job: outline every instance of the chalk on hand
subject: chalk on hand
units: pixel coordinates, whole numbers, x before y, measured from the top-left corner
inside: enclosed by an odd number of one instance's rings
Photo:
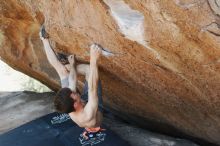
[[[114,56],[114,53],[113,53],[109,51],[107,51],[109,50],[102,47],[102,46],[96,43],[95,43],[91,45],[90,44],[90,48],[94,48],[92,47],[97,46],[101,49],[102,56],[103,55],[107,57]]]

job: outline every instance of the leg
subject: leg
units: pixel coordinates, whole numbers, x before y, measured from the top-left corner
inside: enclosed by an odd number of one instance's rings
[[[76,69],[77,73],[84,75],[85,75],[86,81],[88,81],[89,74],[90,70],[90,68],[89,64],[79,64],[81,65],[77,65]]]
[[[90,68],[89,64],[79,64],[81,65],[77,65],[76,69],[77,73],[78,73],[85,76],[86,81],[84,82],[83,93],[82,91],[81,99],[83,99],[86,103],[88,100],[88,80]]]
[[[99,79],[98,84],[97,92],[98,98],[98,110],[101,112],[103,112],[103,108],[104,110],[103,106],[102,91],[101,79],[100,81]],[[89,82],[85,81],[83,91],[81,96],[81,100],[82,99],[86,102],[88,102],[88,83]]]
[[[97,93],[98,97],[98,110],[101,112],[103,112],[104,107],[103,106],[102,92],[102,86],[101,81],[99,78],[98,85]]]
[[[72,91],[76,92],[77,77],[75,66],[75,56],[74,55],[70,55],[68,58],[68,60],[70,64],[70,71],[68,79],[69,83],[69,87]]]

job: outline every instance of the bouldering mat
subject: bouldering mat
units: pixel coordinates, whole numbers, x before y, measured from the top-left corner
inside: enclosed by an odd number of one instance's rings
[[[101,128],[107,129],[93,136],[88,140],[83,139],[82,135],[81,135],[84,129],[77,126],[70,118],[67,114],[61,114],[55,112],[42,117],[32,121],[10,131],[0,135],[0,146],[127,146],[129,145],[126,141],[122,139],[116,134],[103,124]]]

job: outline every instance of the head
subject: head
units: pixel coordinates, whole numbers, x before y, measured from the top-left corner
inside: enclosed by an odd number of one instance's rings
[[[54,100],[54,104],[55,108],[58,112],[65,113],[75,112],[77,110],[78,106],[81,102],[79,93],[75,92],[73,92],[68,88],[63,88],[59,90],[56,95]]]

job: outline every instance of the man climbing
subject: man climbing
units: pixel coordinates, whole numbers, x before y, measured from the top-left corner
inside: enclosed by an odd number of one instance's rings
[[[100,127],[103,117],[102,113],[103,109],[102,104],[102,94],[101,83],[99,79],[98,72],[98,68],[97,63],[100,56],[102,48],[98,44],[93,44],[90,48],[90,65],[86,64],[82,64],[76,65],[75,58],[73,54],[68,57],[69,65],[63,65],[57,58],[55,53],[51,47],[47,36],[44,27],[42,27],[40,33],[40,37],[43,43],[47,58],[50,64],[54,67],[58,74],[60,78],[62,87],[57,93],[54,100],[54,104],[57,111],[69,114],[70,118],[77,124],[81,127],[85,127],[85,131],[83,134],[84,138],[88,140],[88,134],[92,132],[98,132],[102,130]],[[80,97],[80,93],[77,90],[77,73],[84,75],[86,80],[84,86],[83,93]]]

